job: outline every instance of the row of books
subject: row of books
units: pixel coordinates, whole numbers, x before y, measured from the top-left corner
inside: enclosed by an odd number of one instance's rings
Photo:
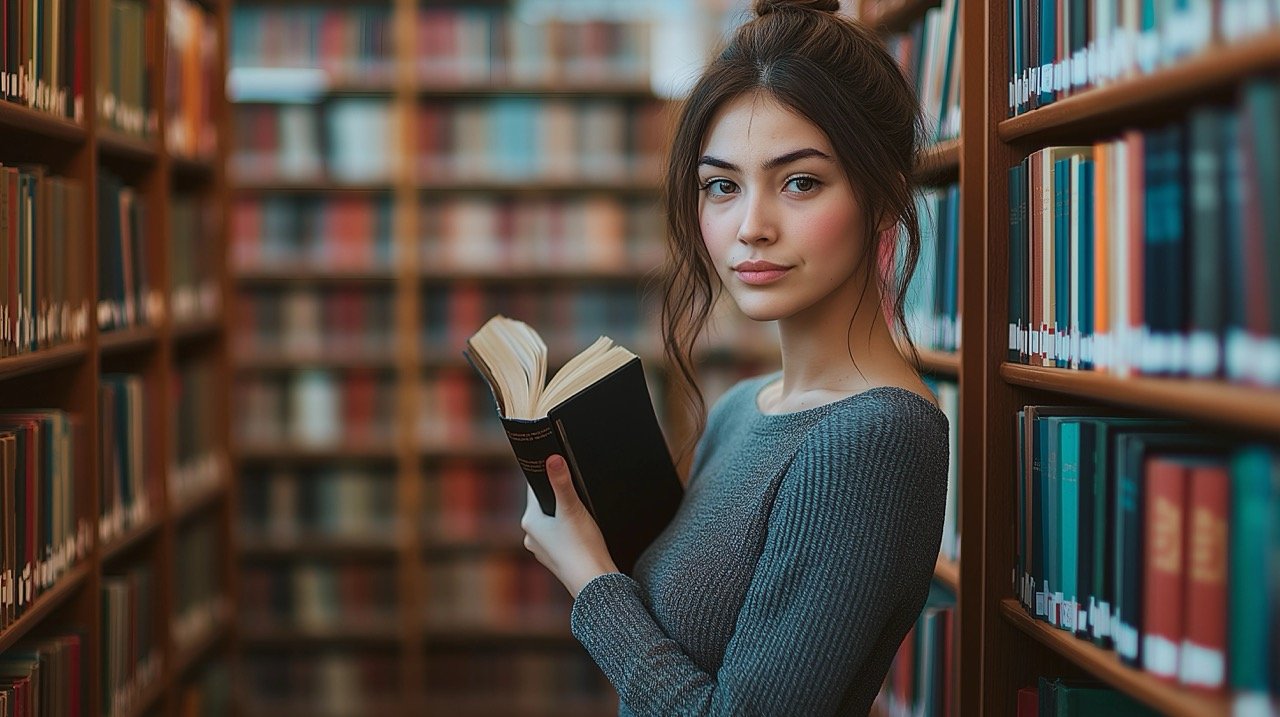
[[[8,410],[0,412],[0,518],[0,561],[0,627],[11,624],[29,610],[43,592],[87,555],[91,538],[89,522],[79,509],[82,503],[84,434],[81,420],[62,411],[33,409],[24,411]]]
[[[1256,34],[1274,32],[1280,25],[1280,9],[1267,0],[1195,0],[1170,6],[1142,3],[1136,0],[1077,2],[1041,0],[1015,0],[1010,4],[1008,109],[1011,115],[1026,112],[1088,89],[1166,67],[1221,46],[1229,46]]]
[[[174,557],[172,634],[174,644],[182,649],[193,644],[201,636],[214,629],[227,610],[223,577],[218,567],[225,564],[224,557],[225,545],[220,538],[221,526],[212,518],[202,518],[179,528],[176,536]]]
[[[599,670],[578,645],[517,651],[500,644],[488,647],[468,646],[452,650],[442,649],[427,655],[424,687],[431,697],[462,700],[505,695],[507,705],[515,705],[516,712],[547,713],[570,709],[575,705],[587,705],[597,710],[615,694]]]
[[[84,59],[85,47],[78,34],[83,22],[81,4],[72,0],[12,0],[0,7],[0,19],[3,23],[3,34],[0,38],[0,98],[58,116],[83,121],[83,98],[85,91]]]
[[[148,265],[149,247],[152,241],[148,224],[148,205],[138,191],[110,172],[100,170],[98,181],[99,294],[97,307],[98,325],[102,331],[149,324],[159,319],[159,296],[155,294],[151,269]]]
[[[1085,679],[1053,678],[1040,677],[1037,686],[1020,689],[1017,695],[1016,717],[1157,717],[1160,713],[1124,693],[1096,681]]]
[[[279,268],[348,270],[391,267],[397,260],[392,234],[392,200],[389,192],[381,195],[344,197],[288,196],[266,197],[241,197],[233,202],[231,210],[231,264],[239,270]]]
[[[907,289],[904,311],[911,337],[918,347],[953,352],[960,349],[961,316],[959,308],[958,265],[961,239],[959,217],[960,196],[958,183],[946,187],[921,191],[917,196],[916,204],[920,226],[920,250],[914,275]],[[900,257],[905,249],[899,248]]]
[[[357,561],[336,563],[300,562],[280,564],[251,563],[243,566],[240,578],[241,623],[248,631],[292,629],[307,631],[326,631],[336,629],[384,632],[397,628],[397,573],[393,563],[373,564]]]
[[[1211,377],[1268,385],[1280,385],[1280,215],[1270,197],[1280,196],[1280,134],[1274,119],[1280,115],[1280,82],[1260,81],[1247,84],[1237,108],[1205,107],[1194,110],[1187,121],[1151,130],[1126,132],[1122,137],[1091,146],[1044,148],[1010,171],[1010,360],[1040,365],[1142,374]]]
[[[153,434],[157,427],[154,422],[154,397],[145,385],[143,377],[135,374],[103,374],[100,379],[99,402],[101,433],[99,446],[100,456],[99,491],[99,541],[109,544],[152,518],[153,502],[158,496],[160,487],[153,484],[159,474],[154,465],[148,465],[146,437]]]
[[[223,263],[222,246],[218,239],[218,228],[222,220],[215,203],[196,194],[174,194],[169,199],[170,295],[170,312],[174,323],[178,324],[213,319],[220,315],[221,301],[218,267]]]
[[[102,623],[101,680],[102,687],[101,712],[108,717],[120,717],[133,713],[138,707],[136,702],[146,688],[161,675],[161,651],[157,634],[156,613],[157,584],[151,566],[139,564],[118,575],[103,575],[101,591]]]
[[[962,33],[959,21],[959,0],[945,0],[940,7],[930,8],[907,32],[889,36],[885,46],[912,81],[921,104],[927,135],[934,143],[958,137],[960,128]]]
[[[84,713],[86,706],[84,702],[86,666],[85,635],[81,633],[71,633],[26,640],[5,651],[0,657],[0,714],[17,717],[77,717]]]
[[[388,541],[394,537],[397,520],[397,496],[394,470],[358,465],[347,466],[291,467],[276,467],[246,471],[240,484],[239,533],[246,538],[267,541],[302,541],[310,538]]]
[[[527,555],[483,554],[432,558],[426,565],[426,596],[424,607],[427,626],[454,629],[462,627],[497,629],[525,628],[554,630],[567,628],[567,616],[571,606],[571,598],[565,589],[547,569]]]
[[[513,465],[484,465],[463,461],[450,461],[426,471],[424,487],[424,531],[432,541],[444,543],[463,543],[480,540],[490,535],[518,535],[518,528],[527,500],[527,485],[522,473]]]
[[[225,82],[219,69],[219,45],[218,18],[194,0],[166,0],[165,70],[166,74],[165,92],[166,112],[165,141],[170,154],[191,158],[212,159],[217,149],[217,125],[214,110]]]
[[[1275,698],[1278,685],[1268,647],[1280,643],[1280,628],[1274,613],[1280,594],[1280,454],[1264,446],[1237,446],[1203,434],[1178,421],[1120,417],[1106,411],[1029,405],[1018,414],[1016,591],[1027,610],[1038,619],[1116,652],[1122,662],[1142,669],[1160,679],[1208,690],[1230,689],[1241,698]]]
[[[255,714],[267,713],[283,707],[298,709],[303,713],[323,717],[334,717],[364,714],[375,714],[380,706],[400,706],[402,659],[400,651],[375,651],[349,652],[330,648],[292,652],[250,652],[244,659],[242,673],[248,693],[248,711]]]
[[[659,331],[654,322],[656,311],[647,310],[648,303],[642,287],[637,285],[583,285],[553,282],[537,286],[513,284],[490,287],[478,282],[460,281],[448,287],[432,287],[425,290],[422,300],[424,355],[456,357],[472,334],[493,315],[501,313],[538,327],[552,355],[566,357],[576,354],[602,334],[638,353],[652,355],[657,351]]]
[[[510,19],[506,13],[496,9],[421,7],[415,16],[414,67],[419,76],[439,85],[557,82],[646,82],[648,78],[649,30],[645,23],[600,20],[523,22]],[[237,71],[246,68],[313,68],[325,71],[325,86],[358,80],[391,80],[395,51],[391,29],[392,13],[388,6],[344,7],[293,7],[243,6],[233,11],[231,64]],[[237,97],[271,97],[272,83],[256,82]]]
[[[611,195],[593,195],[566,199],[538,199],[483,197],[434,200],[423,203],[419,221],[421,264],[433,273],[461,270],[512,271],[546,269],[608,271],[648,269],[657,265],[664,256],[662,215],[651,200],[626,201]]]
[[[23,167],[0,166],[0,357],[27,352],[85,338],[88,333],[87,253],[82,248],[86,200],[83,184],[75,180],[54,176],[45,167],[24,165]]]
[[[664,121],[662,105],[653,102],[623,103],[614,100],[517,97],[457,100],[446,103],[421,103],[411,119],[416,148],[414,156],[405,156],[397,139],[403,133],[390,100],[366,97],[342,97],[323,104],[238,105],[234,117],[238,141],[232,159],[232,169],[241,181],[326,181],[360,183],[390,182],[401,162],[409,162],[421,181],[475,181],[510,182],[588,180],[656,180]]]
[[[179,504],[191,497],[201,495],[224,484],[229,475],[229,460],[220,446],[219,407],[224,398],[220,393],[219,368],[214,361],[202,358],[179,363],[171,389],[175,408],[175,418],[172,428],[171,462],[169,480],[171,504]]]
[[[242,412],[246,419],[236,424],[240,440],[248,445],[259,446],[286,443],[314,447],[331,447],[335,445],[388,445],[393,436],[393,420],[396,413],[397,386],[393,374],[364,369],[337,371],[305,369],[288,373],[252,376],[239,382],[236,389],[238,412]]]
[[[899,647],[876,701],[887,717],[954,717],[959,714],[955,663],[958,644],[955,595],[935,584],[931,588],[923,610]]]
[[[238,294],[235,343],[241,356],[293,356],[302,359],[317,356],[368,356],[389,358],[394,341],[395,295],[388,289],[355,287],[323,288],[304,287],[243,290]]]
[[[158,115],[150,85],[157,70],[152,63],[156,60],[145,51],[153,44],[152,28],[157,19],[145,0],[104,0],[93,4],[97,32],[95,60],[97,88],[98,118],[110,128],[133,135],[152,136],[158,131]]]

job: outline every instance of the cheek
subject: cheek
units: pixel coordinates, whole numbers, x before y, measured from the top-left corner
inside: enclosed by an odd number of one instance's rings
[[[859,253],[863,242],[860,215],[856,209],[843,202],[837,202],[825,207],[823,211],[813,212],[804,218],[803,223],[804,233],[816,258],[833,262],[831,269],[843,268],[841,260],[853,261]]]

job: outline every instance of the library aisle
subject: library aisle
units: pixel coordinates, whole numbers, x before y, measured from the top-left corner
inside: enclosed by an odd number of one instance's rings
[[[676,449],[691,435],[661,349],[657,279],[665,254],[660,178],[683,80],[747,13],[748,0],[484,0],[7,0],[0,7],[0,715],[133,717],[484,715],[599,717],[618,713],[617,696],[568,629],[569,595],[521,544],[526,484],[495,413],[493,396],[461,354],[467,338],[496,312],[526,320],[548,341],[552,370],[603,333],[639,354],[667,442]],[[915,178],[922,244],[905,311],[921,370],[950,420],[951,458],[942,543],[927,604],[895,657],[872,713],[886,717],[1079,715],[1280,717],[1280,7],[1275,0],[1007,0],[845,0],[841,12],[868,25],[917,89],[924,117]],[[779,368],[774,328],[744,320],[729,302],[718,306],[694,365],[708,406],[739,379]]]

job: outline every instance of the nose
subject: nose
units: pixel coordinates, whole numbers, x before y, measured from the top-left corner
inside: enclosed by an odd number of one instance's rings
[[[741,243],[749,245],[774,243],[778,237],[776,214],[772,199],[766,192],[749,192],[743,205],[743,214],[738,233],[737,240]]]

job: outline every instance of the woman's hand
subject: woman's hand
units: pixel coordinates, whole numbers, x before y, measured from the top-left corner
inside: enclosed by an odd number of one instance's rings
[[[608,551],[598,526],[575,491],[566,463],[560,455],[553,455],[546,461],[546,470],[555,495],[556,509],[555,516],[546,516],[542,511],[532,489],[528,489],[527,506],[521,521],[521,526],[525,532],[524,546],[559,579],[575,598],[585,585],[600,574],[619,572]]]

